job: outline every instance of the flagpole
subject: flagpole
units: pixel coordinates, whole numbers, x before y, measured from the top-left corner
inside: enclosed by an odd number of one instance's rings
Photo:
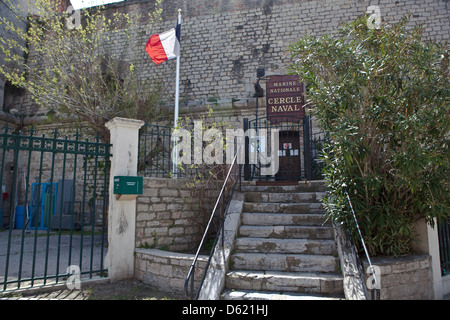
[[[176,59],[177,63],[176,64],[176,81],[175,102],[174,123],[174,129],[178,128],[177,127],[178,122],[179,106],[179,93],[180,71],[180,67],[181,45],[181,40],[180,42],[180,52]],[[173,147],[175,147],[175,160],[173,163],[173,176],[176,180],[177,176],[177,169],[178,155],[178,151],[177,144]],[[181,9],[178,9],[178,23],[181,27]]]

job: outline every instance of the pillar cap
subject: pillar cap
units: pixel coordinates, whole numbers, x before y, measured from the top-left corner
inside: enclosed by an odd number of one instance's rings
[[[141,120],[124,118],[119,117],[115,117],[106,123],[105,126],[110,130],[116,127],[123,127],[140,129],[145,123],[145,122]]]

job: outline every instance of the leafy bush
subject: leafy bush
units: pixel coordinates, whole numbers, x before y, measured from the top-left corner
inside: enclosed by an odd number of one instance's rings
[[[324,202],[328,215],[339,223],[346,223],[351,233],[356,236],[355,224],[347,207],[347,202],[343,189],[344,183],[348,186],[350,197],[365,241],[371,255],[398,255],[411,253],[415,237],[413,225],[418,218],[423,218],[434,227],[434,217],[439,221],[449,216],[449,128],[450,124],[449,99],[449,54],[447,44],[422,40],[422,28],[409,26],[409,18],[405,18],[397,24],[376,29],[368,28],[365,16],[341,28],[339,38],[326,35],[321,37],[305,36],[290,48],[293,60],[292,69],[308,86],[308,100],[323,129],[329,132],[331,143],[323,148],[322,156],[325,166],[324,175],[329,187],[329,193]]]

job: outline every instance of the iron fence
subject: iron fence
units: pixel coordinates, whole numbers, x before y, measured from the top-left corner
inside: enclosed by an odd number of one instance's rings
[[[247,179],[252,180],[280,181],[318,180],[322,179],[322,175],[321,171],[323,167],[319,159],[319,154],[327,139],[325,132],[313,132],[312,119],[308,116],[304,117],[286,116],[281,117],[277,116],[263,117],[248,121],[248,126],[244,126],[244,130],[252,130],[256,134],[256,138],[249,139],[248,151],[251,155],[253,148],[259,152],[272,152],[270,141],[273,130],[278,130],[279,143],[278,150],[273,151],[278,155],[279,169],[275,175],[267,175],[261,174],[264,165],[260,159],[249,159],[249,166],[247,170]]]
[[[450,218],[448,220],[438,224],[438,233],[440,253],[441,270],[443,275],[450,275]]]
[[[145,176],[158,177],[165,177],[171,175],[173,168],[173,163],[171,159],[172,147],[171,137],[173,128],[166,126],[146,123],[142,128],[140,132],[139,147],[139,160],[138,171]]]
[[[191,164],[187,164],[183,163],[179,164],[174,168],[172,156],[174,145],[172,138],[173,128],[168,126],[146,123],[142,128],[140,132],[139,145],[139,153],[138,170],[140,175],[148,177],[171,177],[175,174],[179,177],[184,177],[196,179],[204,178],[208,176],[214,171],[221,170],[225,167],[215,163],[211,164],[207,164],[203,162],[200,164],[195,164],[193,150],[191,150]],[[191,146],[194,146],[195,135],[192,127],[185,128],[190,132],[191,142]]]
[[[32,129],[25,133],[13,129],[6,124],[0,134],[0,179],[2,183],[2,196],[0,200],[1,217],[0,226],[0,290],[18,289],[27,286],[43,285],[60,282],[74,275],[78,280],[105,275],[106,269],[103,263],[106,243],[107,199],[110,145],[100,142],[98,136],[92,141],[82,139],[78,131],[71,135],[62,136],[58,129],[54,129],[49,135],[44,134],[37,136],[36,131]]]
[[[262,117],[251,120],[244,119],[243,130],[247,135],[246,154],[244,175],[246,180],[285,181],[296,181],[304,179],[311,180],[323,180],[322,173],[323,165],[319,159],[320,152],[328,140],[324,132],[313,132],[311,117]],[[174,172],[172,157],[173,146],[172,135],[173,128],[168,126],[146,123],[140,131],[139,148],[139,171],[141,175],[151,177],[169,177],[175,173],[180,177],[193,177],[201,175],[203,171],[209,172],[210,168],[206,164],[196,165],[179,165]],[[261,173],[265,165],[260,160],[261,155],[271,155],[271,135],[274,130],[279,131],[279,150],[274,152],[278,157],[280,167],[278,172],[273,175],[265,175]],[[195,146],[193,128],[188,128],[192,139],[191,146]],[[193,157],[191,162],[195,163]]]

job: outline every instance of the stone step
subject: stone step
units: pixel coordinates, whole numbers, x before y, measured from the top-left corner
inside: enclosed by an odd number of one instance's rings
[[[339,260],[335,257],[330,255],[292,254],[266,253],[247,253],[237,252],[231,256],[232,269],[235,270],[243,269],[248,270],[263,270],[274,271],[297,272],[337,272]]]
[[[331,225],[331,222],[322,214],[291,214],[269,213],[253,213],[243,212],[242,215],[242,225],[253,225],[260,226],[264,225],[268,226],[299,225],[319,226],[326,225]]]
[[[239,252],[266,253],[287,253],[306,254],[331,255],[336,253],[336,246],[334,240],[321,240],[299,239],[287,239],[265,238],[241,238],[236,239],[235,251]]]
[[[250,192],[245,193],[245,202],[257,202],[288,203],[302,203],[319,202],[324,196],[326,192],[316,192],[294,193],[272,193]]]
[[[292,185],[286,185],[282,186],[274,184],[262,185],[256,185],[250,182],[243,182],[241,186],[241,192],[260,192],[275,193],[290,192],[288,193],[297,192],[324,192],[326,189],[326,181],[310,181],[308,182],[298,182],[298,184]]]
[[[330,226],[270,226],[242,225],[239,230],[239,235],[242,237],[273,238],[288,239],[298,238],[317,239],[334,239],[334,229]]]
[[[222,295],[221,299],[226,300],[343,300],[344,298],[340,296],[335,297],[333,296],[329,296],[310,294],[293,293],[271,292],[252,291],[244,290],[225,290]]]
[[[276,213],[323,213],[325,212],[321,203],[283,203],[261,202],[254,203],[252,202],[245,202],[243,206],[243,212],[252,212],[259,213],[257,212]]]
[[[294,273],[290,272],[266,271],[235,270],[227,273],[226,280],[226,287],[230,289],[239,290],[268,291],[307,293],[332,295],[339,295],[343,294],[343,280],[341,276],[337,274],[327,273],[306,273],[298,272]]]

